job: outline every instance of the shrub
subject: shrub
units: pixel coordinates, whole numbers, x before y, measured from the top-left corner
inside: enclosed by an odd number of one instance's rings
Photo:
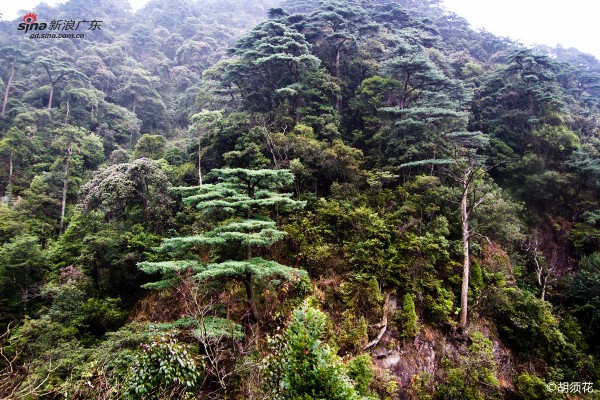
[[[454,400],[480,400],[496,398],[498,393],[497,387],[498,383],[495,375],[496,369],[496,365],[493,359],[493,351],[492,342],[479,332],[474,332],[471,336],[472,343],[469,347],[466,355],[461,356],[453,367],[446,371],[446,378],[444,382],[436,386],[435,399]]]
[[[515,393],[517,399],[528,400],[539,400],[548,399],[550,395],[547,389],[546,384],[542,379],[534,375],[531,375],[527,373],[523,373],[514,380]]]
[[[360,398],[347,375],[341,360],[329,346],[323,341],[326,325],[326,316],[322,311],[306,305],[294,311],[291,322],[285,333],[274,338],[270,342],[272,354],[264,360],[265,388],[270,394],[269,398],[284,400],[317,399],[342,400],[352,400]]]
[[[354,382],[357,392],[362,395],[369,395],[370,393],[369,387],[374,378],[374,372],[371,357],[367,354],[362,354],[349,361],[347,365],[348,375]]]
[[[351,352],[360,351],[368,343],[368,328],[366,320],[363,315],[358,319],[350,312],[347,310],[342,315],[342,327],[337,341],[342,355],[344,350]]]
[[[489,298],[489,312],[493,317],[498,327],[500,335],[514,348],[521,353],[531,356],[547,357],[551,362],[558,362],[566,357],[565,351],[567,347],[564,336],[560,331],[558,321],[552,314],[549,304],[537,298],[529,292],[515,288],[502,288],[494,291]]]
[[[417,316],[414,301],[412,295],[407,293],[404,297],[401,318],[401,336],[404,337],[414,338],[418,334],[419,330],[417,323]]]
[[[178,343],[173,334],[165,334],[154,338],[150,344],[143,345],[142,351],[135,356],[133,364],[130,368],[126,380],[125,398],[136,399],[163,399],[178,396],[196,388],[201,383],[204,373],[201,363],[193,357],[188,344]]]

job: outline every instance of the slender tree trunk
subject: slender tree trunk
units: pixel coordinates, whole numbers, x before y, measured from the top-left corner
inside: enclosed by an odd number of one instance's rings
[[[52,106],[53,95],[54,87],[51,83],[51,85],[49,97],[47,108],[48,109],[50,110]]]
[[[544,276],[541,281],[540,283],[541,285],[541,294],[540,299],[543,301],[545,301],[546,288],[547,276]]]
[[[12,185],[13,167],[13,163],[14,151],[15,150],[11,149],[9,155],[9,171],[8,180],[5,192],[5,194],[8,198],[10,202],[10,200],[12,196]]]
[[[536,265],[536,273],[537,277],[538,285],[540,289],[540,299],[545,302],[545,297],[547,284],[547,280],[549,275],[549,271],[544,269],[544,267],[541,263],[537,254],[537,247],[534,251],[534,261]]]
[[[63,183],[61,209],[60,230],[60,234],[64,233],[63,232],[64,226],[64,219],[66,207],[66,198],[68,186],[68,180],[69,166],[72,153],[72,148],[70,145],[67,150],[68,156],[65,165]]]
[[[463,192],[461,198],[461,210],[462,232],[463,256],[464,255],[461,294],[461,307],[459,327],[464,328],[467,323],[468,291],[469,285],[470,256],[469,251],[469,222],[470,216],[467,208],[468,192],[468,179],[466,176],[463,185]]]
[[[301,114],[300,110],[302,103],[302,97],[299,95],[297,95],[295,100],[294,103],[295,122],[296,124],[300,123],[301,118]]]
[[[259,321],[259,315],[256,307],[254,290],[252,280],[252,274],[248,272],[245,277],[244,282],[245,287],[247,296],[247,302],[253,323]]]
[[[341,50],[339,47],[336,52],[335,74],[335,76],[338,80],[339,82],[340,74],[340,62]],[[336,111],[340,112],[342,99],[341,97],[341,93],[336,94]]]
[[[533,254],[534,263],[536,268],[536,274],[538,286],[540,290],[540,298],[543,302],[545,300],[547,281],[550,273],[550,269],[544,266],[546,262],[543,258],[543,255],[540,256],[539,245],[538,239],[536,237],[531,244],[529,249]]]
[[[29,298],[29,286],[28,284],[29,280],[28,267],[25,271],[25,276],[24,287],[22,287],[22,292],[23,308],[25,313],[27,312],[28,308],[27,309],[27,305]]]
[[[336,51],[335,71],[335,76],[338,80],[340,77],[340,64],[341,52],[341,48],[337,48]]]
[[[198,140],[198,147],[199,145],[198,152],[198,185],[201,186],[202,186],[203,182],[202,180],[201,165],[202,158],[201,153],[201,141],[202,137],[201,134]]]
[[[259,316],[256,305],[255,301],[255,297],[253,285],[253,276],[251,272],[246,272],[244,282],[245,287],[247,296],[247,301],[250,313],[251,318],[251,322],[259,322]],[[252,248],[249,243],[246,248],[246,259],[249,260],[252,258]],[[249,181],[248,184],[248,196],[254,199],[254,190]],[[246,213],[246,218],[250,219],[251,216],[249,208]]]
[[[2,108],[1,112],[1,116],[4,116],[8,99],[10,87],[11,87],[13,76],[14,78],[14,63],[15,62],[11,63],[11,68],[9,77],[5,90],[3,100]]]
[[[66,107],[65,124],[69,123],[68,122],[69,115],[70,113],[70,108],[68,99],[66,103]]]

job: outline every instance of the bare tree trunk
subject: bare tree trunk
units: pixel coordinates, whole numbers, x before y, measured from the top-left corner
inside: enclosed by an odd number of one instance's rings
[[[295,100],[294,103],[295,123],[298,124],[300,123],[301,118],[301,114],[300,110],[302,103],[302,97],[299,95],[297,95]]]
[[[11,194],[10,192],[12,187],[13,165],[13,154],[14,150],[12,148],[9,155],[9,173],[7,187],[7,192],[10,197]]]
[[[201,134],[198,140],[198,147],[199,145],[198,152],[198,185],[201,186],[202,186],[203,182],[202,180],[201,165],[202,158],[201,153],[202,148],[201,147],[201,142],[202,136]]]
[[[54,87],[55,86],[51,85],[49,97],[47,108],[48,109],[50,110],[52,106],[53,95]]]
[[[72,153],[72,148],[70,145],[67,150],[68,156],[65,165],[63,183],[61,209],[60,230],[60,234],[64,233],[63,232],[64,226],[64,219],[66,207],[66,198],[68,186],[68,180],[69,166]]]
[[[14,63],[15,62],[11,63],[11,69],[8,81],[5,90],[3,100],[2,108],[1,112],[1,116],[4,116],[8,99],[10,87],[11,87],[13,76],[14,78]]]
[[[254,290],[252,280],[252,274],[247,272],[244,281],[247,297],[247,301],[249,309],[252,322],[256,322],[259,321],[259,315],[256,307]]]
[[[335,73],[335,77],[339,79],[340,75],[340,65],[341,49],[337,47],[336,52]]]
[[[467,323],[468,291],[469,285],[470,256],[469,250],[469,222],[470,216],[467,208],[468,188],[468,179],[466,176],[463,185],[463,192],[461,198],[461,211],[462,231],[463,257],[463,267],[461,293],[461,308],[459,326],[460,328],[464,328]]]
[[[69,115],[70,113],[70,108],[68,99],[66,103],[66,107],[65,124],[69,123],[68,122]]]
[[[387,329],[388,325],[389,303],[390,293],[386,293],[383,309],[383,314],[382,321],[379,323],[372,326],[375,328],[380,329],[380,330],[376,338],[368,343],[362,350],[365,350],[374,346],[378,344],[385,333]]]
[[[340,62],[341,50],[339,47],[336,52],[335,74],[335,76],[339,81],[340,75]],[[342,101],[341,97],[341,93],[338,93],[336,97],[336,105],[335,107],[336,111],[340,111],[341,107],[341,101]]]
[[[538,244],[536,240],[533,252],[534,258],[534,262],[536,266],[536,273],[538,285],[540,289],[540,300],[545,301],[546,290],[548,278],[552,269],[552,268],[544,266],[545,260],[541,260],[538,251]]]
[[[545,300],[546,289],[547,275],[544,275],[540,283],[541,287],[541,297],[540,297],[542,301],[546,301]]]
[[[540,249],[541,242],[539,237],[540,233],[533,233],[531,239],[528,243],[526,248],[523,249],[532,253],[534,263],[538,287],[540,291],[540,299],[545,302],[545,297],[549,278],[554,268],[550,266],[543,253]]]

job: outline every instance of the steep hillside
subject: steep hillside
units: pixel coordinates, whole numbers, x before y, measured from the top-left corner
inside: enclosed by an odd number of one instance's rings
[[[357,0],[251,1],[153,0],[134,14],[124,0],[72,0],[53,8],[42,4],[20,20],[0,22],[0,74],[3,96],[0,121],[0,324],[0,398],[144,399],[543,399],[596,398],[590,390],[600,385],[600,61],[575,49],[539,47],[532,49],[476,29],[434,0],[361,1]],[[59,33],[84,35],[65,38],[34,36]]]

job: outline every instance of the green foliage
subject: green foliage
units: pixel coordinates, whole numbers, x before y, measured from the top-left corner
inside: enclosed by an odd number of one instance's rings
[[[160,248],[161,251],[171,251],[197,245],[227,245],[233,243],[243,246],[262,247],[267,247],[273,244],[285,236],[285,232],[276,229],[276,225],[273,221],[255,220],[246,219],[241,221],[233,221],[220,226],[205,234],[192,236],[181,238],[171,238],[164,241]]]
[[[452,319],[455,313],[455,296],[452,291],[438,285],[434,293],[428,294],[425,298],[425,308],[426,314],[431,322],[441,325],[448,324],[448,323],[452,324]]]
[[[367,322],[364,316],[358,318],[353,314],[351,310],[346,310],[342,315],[341,329],[336,341],[342,353],[345,351],[354,352],[359,352],[365,347],[368,341],[368,329]]]
[[[479,293],[482,289],[484,284],[482,271],[481,267],[477,261],[473,260],[470,271],[470,279],[469,284],[475,293]]]
[[[383,291],[412,295],[399,314],[400,334],[413,338],[422,322],[447,332],[456,324],[462,255],[471,255],[469,294],[476,313],[494,325],[514,356],[554,381],[597,379],[600,336],[600,214],[598,203],[600,184],[600,61],[574,49],[539,47],[528,49],[484,31],[474,31],[463,18],[445,10],[440,0],[363,1],[189,0],[152,0],[134,13],[124,0],[79,0],[51,7],[42,4],[32,11],[62,21],[93,18],[103,21],[101,30],[87,31],[85,40],[29,41],[16,47],[23,35],[10,23],[0,24],[0,280],[0,328],[12,322],[1,354],[0,397],[29,398],[130,398],[123,393],[131,363],[145,359],[150,372],[152,355],[135,349],[152,339],[143,326],[121,324],[146,318],[146,309],[169,309],[176,320],[161,319],[158,330],[176,329],[192,341],[202,340],[208,378],[201,371],[192,392],[178,393],[180,383],[160,383],[160,374],[143,376],[159,388],[148,397],[261,397],[256,361],[264,350],[261,341],[312,286],[306,268],[335,318],[327,323],[343,353],[358,354],[367,339],[368,326],[380,321]],[[486,342],[474,336],[472,350],[434,377],[418,373],[410,383],[380,368],[371,386],[383,398],[429,398],[437,385],[439,398],[492,398],[498,394],[482,360],[486,359]],[[353,398],[340,363],[322,337],[318,348],[319,374],[301,373],[293,380],[341,388],[339,396]],[[521,272],[529,265],[524,232],[543,231],[539,249],[548,290],[544,303],[533,296],[535,281]],[[515,398],[548,398],[534,372],[515,377]],[[368,396],[367,356],[359,356],[347,365],[360,395]],[[289,348],[283,340],[309,341],[309,336],[285,334],[277,346],[301,368],[306,347]],[[284,370],[277,370],[276,398],[316,398],[316,393],[282,393]],[[202,319],[187,307],[189,301],[215,304]],[[455,202],[465,193],[468,217],[460,222]],[[224,316],[252,322],[258,314],[266,323],[242,327]],[[168,186],[201,185],[172,190],[182,202],[174,202]],[[465,252],[460,240],[467,237],[470,251]],[[165,290],[148,294],[139,286]],[[234,300],[245,290],[247,303]],[[189,283],[195,295],[184,293]]]
[[[478,331],[471,334],[471,343],[467,350],[467,354],[460,356],[455,365],[447,370],[445,380],[436,386],[435,399],[456,399],[481,400],[494,398],[498,398],[498,382],[496,376],[496,365],[494,361],[492,342]]]
[[[536,298],[529,292],[515,288],[498,288],[492,292],[488,300],[489,313],[494,319],[501,335],[513,348],[531,357],[546,357],[549,361],[559,362],[567,356],[567,344],[563,335],[560,331],[558,320],[552,315],[549,304]]]
[[[3,222],[0,226],[0,242],[5,243],[17,236],[20,233],[27,233],[30,229],[31,222],[20,213],[8,204],[2,203],[0,206],[0,218]]]
[[[348,372],[348,376],[353,380],[357,392],[361,395],[367,396],[371,393],[369,387],[374,379],[375,375],[371,358],[368,354],[362,354],[348,361],[346,368]]]
[[[200,210],[222,210],[229,213],[240,213],[256,212],[266,208],[279,207],[283,210],[291,210],[302,208],[306,203],[292,200],[290,194],[279,194],[274,190],[290,185],[294,179],[293,174],[286,170],[270,170],[266,169],[254,170],[239,168],[224,168],[212,170],[210,176],[216,178],[219,182],[214,184],[188,188],[175,188],[174,191],[186,196],[184,202],[189,205],[193,205]]]
[[[514,381],[516,395],[518,399],[527,400],[534,400],[553,399],[558,397],[548,391],[546,383],[540,377],[526,373],[521,373]]]
[[[600,335],[600,296],[598,295],[600,288],[600,253],[595,253],[583,258],[581,262],[582,269],[572,276],[569,288],[569,298],[572,303],[572,309],[579,320],[581,325],[586,327],[584,333],[591,348],[597,348]]]
[[[42,250],[37,237],[25,234],[14,237],[0,247],[0,300],[1,320],[2,324],[21,317],[29,311],[34,299],[38,296],[41,284],[47,273],[46,257]]]
[[[189,317],[184,317],[179,319],[172,322],[157,324],[151,324],[150,327],[152,329],[164,331],[168,331],[178,329],[196,328],[199,324],[197,320],[193,318]]]
[[[353,275],[348,281],[343,282],[340,286],[340,291],[343,297],[343,301],[348,308],[348,312],[358,317],[358,315],[370,317],[380,312],[384,300],[377,280],[374,276],[362,273],[358,273]]]
[[[129,163],[117,164],[104,168],[96,172],[93,178],[81,187],[79,195],[79,205],[84,212],[98,210],[103,212],[107,220],[132,220],[150,225],[154,230],[163,230],[168,223],[172,201],[168,193],[170,183],[158,163],[146,158],[140,158]]]
[[[244,277],[248,274],[259,279],[264,277],[271,276],[285,278],[291,280],[299,280],[303,277],[307,277],[306,271],[291,267],[285,266],[273,261],[265,260],[261,258],[254,258],[244,261],[228,261],[217,263],[207,265],[205,270],[200,272],[195,276],[200,280],[226,278],[240,278]]]
[[[356,207],[348,202],[336,200],[319,200],[315,209],[305,217],[293,224],[289,228],[292,238],[297,244],[302,258],[313,273],[319,273],[326,267],[338,266],[355,272],[358,281],[362,280],[366,290],[368,279],[375,278],[375,284],[397,281],[397,265],[393,261],[397,248],[392,245],[392,227],[386,219],[375,210],[366,206]],[[360,301],[365,303],[371,300]]]
[[[335,353],[323,340],[326,322],[326,315],[318,309],[305,305],[293,312],[292,319],[284,334],[272,340],[272,354],[264,360],[263,371],[266,377],[265,385],[272,399],[292,399],[296,400],[313,398],[340,399],[346,400],[359,398],[339,358]]]
[[[271,221],[264,210],[290,211],[304,207],[305,203],[291,199],[291,194],[279,194],[275,190],[292,183],[294,178],[288,170],[253,170],[238,168],[214,169],[210,175],[218,179],[218,183],[189,188],[175,188],[175,192],[185,197],[183,202],[215,216],[223,215],[244,217],[246,219],[229,219],[210,231],[200,235],[172,238],[164,240],[159,250],[177,255],[186,253],[191,248],[198,245],[208,245],[220,248],[225,257],[204,267],[197,263],[140,263],[140,268],[149,272],[161,271],[164,277],[161,282],[146,287],[161,288],[178,280],[177,274],[184,268],[192,267],[200,271],[194,276],[199,280],[239,280],[244,284],[252,320],[259,320],[258,311],[255,304],[254,279],[272,276],[298,281],[307,277],[306,272],[258,257],[252,257],[252,248],[269,247],[284,236],[285,232],[277,229],[275,222]]]
[[[311,54],[308,44],[302,34],[281,23],[270,21],[265,21],[240,40],[232,52],[237,56],[239,60],[222,65],[223,72],[221,76],[228,85],[234,85],[238,88],[246,109],[261,112],[273,112],[281,108],[285,108],[289,116],[300,112],[299,106],[306,95],[308,88],[306,84],[307,74],[316,73],[320,60]]]
[[[291,132],[284,134],[280,132],[262,132],[273,141],[271,150],[276,165],[280,165],[290,169],[295,175],[297,179],[296,186],[303,191],[314,191],[318,193],[329,193],[332,183],[355,183],[361,175],[360,168],[363,162],[363,155],[361,151],[349,146],[337,137],[337,127],[335,133],[327,133],[325,128],[333,124],[327,123],[321,130],[321,135],[333,136],[332,140],[328,137],[319,140],[314,128],[300,124],[296,125]]]
[[[49,283],[43,288],[42,293],[45,297],[49,298],[52,302],[46,313],[39,322],[48,320],[53,324],[62,324],[64,332],[70,333],[66,337],[79,333],[83,335],[79,340],[91,342],[108,331],[118,328],[124,320],[125,315],[121,308],[120,300],[108,297],[102,298],[97,298],[90,296],[91,289],[91,281],[76,267],[69,266],[62,269],[60,277],[57,283]]]
[[[418,323],[418,319],[413,298],[411,294],[408,293],[404,296],[402,308],[402,312],[400,316],[400,328],[402,337],[414,338],[418,334],[419,330]]]
[[[27,318],[11,332],[9,348],[17,354],[26,353],[31,357],[20,360],[25,368],[30,368],[32,372],[20,378],[19,392],[25,393],[35,387],[49,393],[71,393],[79,380],[85,380],[90,367],[88,364],[94,356],[94,348],[101,340],[107,331],[117,329],[124,321],[126,314],[122,311],[120,301],[113,298],[98,298],[90,295],[91,288],[90,281],[76,267],[67,267],[62,270],[57,283],[46,284],[40,294],[48,305],[39,318]]]
[[[125,383],[125,397],[135,399],[160,399],[183,395],[187,392],[193,392],[202,381],[204,373],[202,363],[193,356],[190,346],[184,343],[179,343],[173,334],[168,333],[154,338],[151,342],[142,346],[141,352],[135,355]]]
[[[243,327],[240,325],[230,320],[222,318],[208,316],[201,319],[198,324],[200,326],[193,332],[193,336],[199,338],[206,338],[229,339],[242,340],[244,337]]]
[[[422,373],[415,375],[411,378],[411,382],[409,390],[408,390],[411,396],[411,399],[427,400],[431,400],[434,398],[431,394],[433,391],[433,376],[428,373]]]
[[[598,210],[593,212],[589,212],[583,215],[590,217],[583,221],[575,224],[570,233],[570,238],[575,246],[580,252],[589,254],[590,253],[600,252],[600,229],[598,229],[598,218],[596,217],[598,214]]]
[[[134,158],[147,158],[157,160],[164,157],[165,153],[166,145],[166,140],[164,136],[160,135],[155,135],[145,134],[140,137],[137,143],[134,150],[133,155]]]

